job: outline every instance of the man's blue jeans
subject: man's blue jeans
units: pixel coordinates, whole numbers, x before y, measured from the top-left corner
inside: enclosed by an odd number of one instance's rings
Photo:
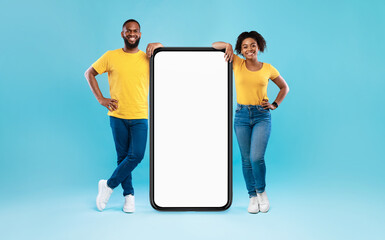
[[[132,172],[139,163],[140,163],[144,156],[146,146],[148,125],[148,119],[121,119],[110,116],[110,127],[111,125],[114,140],[117,154],[117,161],[118,165],[110,178],[108,179],[107,184],[111,189],[116,188],[120,183],[124,191],[123,194],[125,196],[130,194],[134,195],[134,190],[132,184]]]
[[[265,181],[266,170],[264,158],[265,152],[270,134],[271,128],[271,117],[270,110],[265,110],[261,105],[245,105],[237,104],[237,107],[235,115],[234,126],[235,131],[239,145],[242,159],[242,167],[247,189],[250,197],[252,196],[256,196],[256,192],[260,193],[264,192],[266,186]]]

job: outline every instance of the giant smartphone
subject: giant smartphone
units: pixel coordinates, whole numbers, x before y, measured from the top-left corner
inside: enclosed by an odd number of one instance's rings
[[[224,210],[230,207],[232,199],[232,65],[224,60],[224,52],[210,48],[160,48],[155,50],[150,62],[150,200],[153,207],[158,210],[206,211],[213,210]]]

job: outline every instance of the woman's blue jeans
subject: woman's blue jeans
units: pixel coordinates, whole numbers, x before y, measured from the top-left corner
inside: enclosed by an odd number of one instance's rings
[[[252,196],[256,196],[256,192],[260,193],[264,192],[266,184],[265,181],[266,170],[264,157],[271,130],[271,117],[270,110],[265,110],[261,105],[245,105],[237,104],[234,123],[234,127],[240,149],[242,160],[242,167],[247,189],[250,197]]]
[[[148,119],[121,119],[110,116],[110,124],[114,139],[117,155],[117,167],[110,178],[108,179],[107,184],[110,188],[116,188],[120,183],[124,191],[122,191],[124,196],[131,194],[134,195],[134,190],[132,184],[132,172],[135,168],[142,160],[144,156],[146,146],[148,125]]]

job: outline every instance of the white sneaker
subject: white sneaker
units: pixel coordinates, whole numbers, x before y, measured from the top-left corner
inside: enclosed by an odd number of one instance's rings
[[[249,213],[258,213],[259,211],[258,201],[257,196],[254,196],[250,198],[250,200],[248,210]]]
[[[107,180],[100,180],[98,184],[98,194],[96,200],[96,204],[99,211],[103,211],[104,207],[105,208],[108,201],[113,191],[114,190],[107,186]]]
[[[123,207],[123,211],[127,213],[133,213],[135,210],[135,198],[134,196],[130,194],[131,195],[126,195],[125,198],[125,203]]]
[[[265,190],[263,193],[257,193],[257,195],[259,206],[259,210],[264,213],[268,212],[270,205],[269,206],[269,201]]]

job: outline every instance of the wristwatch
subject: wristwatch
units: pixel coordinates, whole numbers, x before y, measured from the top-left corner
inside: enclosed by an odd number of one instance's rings
[[[274,101],[272,104],[274,106],[276,107],[274,108],[278,108],[278,104]]]

